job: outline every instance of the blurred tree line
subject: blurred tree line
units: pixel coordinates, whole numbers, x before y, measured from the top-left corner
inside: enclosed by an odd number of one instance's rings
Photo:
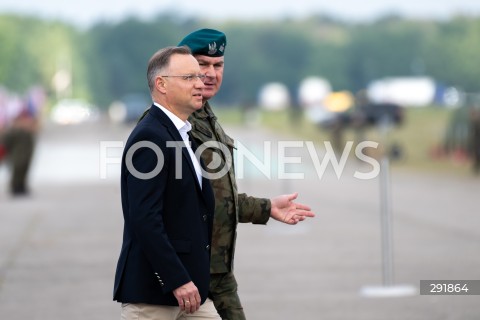
[[[392,15],[367,23],[351,23],[324,16],[314,16],[303,19],[287,19],[275,21],[225,21],[217,24],[212,21],[181,18],[174,14],[162,14],[153,19],[146,21],[131,17],[116,23],[100,22],[83,31],[65,23],[24,16],[0,15],[0,85],[12,91],[23,92],[31,85],[40,84],[46,88],[53,99],[68,96],[83,98],[103,107],[129,93],[148,93],[145,77],[147,60],[158,48],[177,44],[183,36],[198,28],[208,27],[223,30],[227,35],[226,67],[223,88],[215,100],[220,104],[254,104],[260,87],[268,82],[283,82],[290,90],[294,98],[301,79],[310,76],[320,76],[330,81],[334,90],[346,90],[355,91],[363,88],[372,80],[388,76],[427,75],[446,85],[453,85],[467,91],[478,92],[478,80],[480,76],[480,17],[457,16],[447,20],[412,20]],[[68,90],[64,90],[53,80],[60,71],[67,75]]]

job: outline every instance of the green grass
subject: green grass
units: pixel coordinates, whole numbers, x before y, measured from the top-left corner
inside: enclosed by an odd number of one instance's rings
[[[464,162],[453,161],[452,156],[434,157],[434,151],[442,145],[453,111],[447,109],[435,107],[426,107],[424,108],[405,108],[405,117],[402,125],[390,130],[386,140],[382,136],[377,127],[370,128],[365,131],[364,140],[369,140],[379,142],[381,146],[372,154],[378,156],[382,146],[394,143],[400,146],[402,151],[402,158],[391,162],[392,170],[424,171],[434,173],[448,173],[462,175],[470,174],[470,165],[468,161]],[[331,139],[331,133],[327,130],[318,127],[302,115],[296,122],[291,121],[292,115],[287,111],[272,112],[260,111],[260,125],[296,139],[307,140],[322,143]],[[221,122],[230,125],[242,125],[244,119],[240,108],[231,108],[227,109],[217,109],[216,112]],[[354,129],[345,129],[343,141],[356,140]],[[380,143],[386,141],[384,145]]]

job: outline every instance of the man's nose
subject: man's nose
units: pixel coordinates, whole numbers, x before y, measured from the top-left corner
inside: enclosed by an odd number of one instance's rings
[[[209,66],[205,66],[203,70],[202,69],[203,73],[207,76],[205,77],[214,78],[215,76],[215,71],[213,66],[211,65]]]
[[[202,88],[205,87],[203,80],[204,79],[202,79],[198,77],[197,77],[195,82],[195,86],[198,87]]]

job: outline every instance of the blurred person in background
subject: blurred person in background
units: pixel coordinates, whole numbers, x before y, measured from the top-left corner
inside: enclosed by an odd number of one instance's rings
[[[475,104],[471,107],[470,114],[469,130],[470,142],[469,140],[470,147],[470,151],[472,159],[472,169],[475,174],[480,174],[480,104]]]
[[[210,295],[222,319],[237,320],[246,319],[237,291],[237,284],[233,271],[233,265],[237,223],[266,224],[270,218],[292,225],[314,215],[308,206],[293,202],[297,197],[297,193],[283,195],[270,199],[252,197],[242,193],[238,194],[233,163],[231,163],[227,172],[218,178],[211,180],[215,198],[215,211],[213,227],[210,273],[211,271]],[[208,100],[216,95],[222,84],[224,68],[224,55],[227,42],[225,33],[211,29],[200,29],[186,36],[178,45],[186,45],[191,49],[201,68],[201,73],[205,74],[203,96],[203,107],[190,116],[189,120],[192,124],[192,137],[198,145],[208,142],[217,142],[228,148],[229,155],[224,153],[217,149],[209,148],[202,152],[201,156],[207,166],[207,171],[214,173],[216,168],[225,168],[228,161],[233,159],[234,140],[225,133],[211,107]],[[215,169],[210,169],[210,165],[215,163]]]
[[[6,90],[2,87],[0,87],[0,164],[1,164],[6,155],[6,149],[4,143],[4,134],[6,130],[7,120],[7,94]]]
[[[14,96],[9,98],[6,107],[6,126],[3,137],[3,143],[5,148],[7,161],[10,172],[10,193],[14,196],[24,196],[29,195],[28,177],[34,152],[36,136],[39,126],[41,111],[45,102],[45,95],[43,89],[39,87],[32,87],[29,91],[24,99]]]

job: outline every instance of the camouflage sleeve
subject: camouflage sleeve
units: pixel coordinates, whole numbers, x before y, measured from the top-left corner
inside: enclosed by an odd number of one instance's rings
[[[238,195],[238,209],[239,222],[242,223],[266,224],[270,217],[271,203],[269,199],[263,198],[258,198],[252,197],[243,193]]]

